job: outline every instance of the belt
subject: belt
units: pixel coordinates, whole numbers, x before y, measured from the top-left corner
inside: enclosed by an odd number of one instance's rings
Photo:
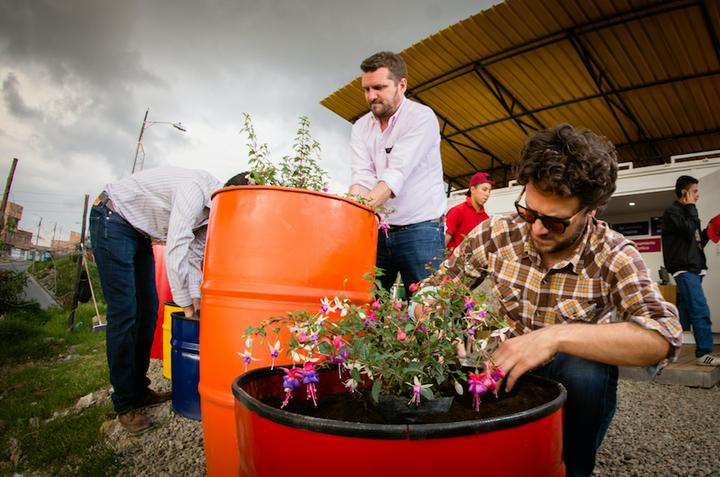
[[[402,225],[389,225],[388,227],[388,231],[400,231],[421,223],[444,223],[444,215],[440,217],[435,219],[434,219],[418,223],[418,224]]]
[[[107,195],[105,191],[103,191],[94,202],[93,205],[101,205],[116,213],[117,213],[112,202],[108,196]]]

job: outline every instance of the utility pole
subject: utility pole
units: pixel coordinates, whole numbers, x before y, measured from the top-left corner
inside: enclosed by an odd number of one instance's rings
[[[54,245],[55,239],[55,235],[57,227],[57,222],[55,222],[53,233],[53,237],[51,243],[51,259],[53,262],[54,280],[54,294],[56,297],[57,293],[57,267],[55,264],[54,259],[55,243]]]
[[[16,168],[18,159],[14,157],[13,161],[4,192],[1,206],[0,207],[0,238],[2,235],[2,231],[5,226],[5,214],[9,192]]]
[[[68,320],[68,332],[72,332],[74,325],[74,317],[75,311],[78,305],[79,297],[80,280],[83,266],[83,256],[81,252],[78,256],[76,275],[70,313]],[[81,228],[81,233],[80,248],[85,244],[85,225],[87,221],[87,215],[89,199],[89,195],[85,194],[85,200],[83,218]]]
[[[41,216],[39,224],[36,239],[36,246],[35,253],[33,258],[33,262],[31,266],[32,268],[32,272],[34,272],[34,265],[37,260],[37,256],[38,250],[40,231],[41,231],[42,218]]]
[[[132,170],[131,174],[135,172],[137,163],[138,155],[141,147],[142,147],[141,143],[144,132],[148,114],[149,112],[149,107],[146,111],[140,133],[136,149],[135,159]],[[144,148],[143,151],[143,160],[139,170],[142,170],[142,164],[144,164]]]

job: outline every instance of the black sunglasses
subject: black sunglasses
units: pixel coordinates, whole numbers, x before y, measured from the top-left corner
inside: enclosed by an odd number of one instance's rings
[[[540,220],[545,228],[556,234],[562,234],[571,225],[572,221],[586,209],[585,207],[568,219],[565,220],[541,215],[531,209],[520,205],[519,202],[525,191],[524,187],[522,192],[514,204],[519,215],[524,221],[530,224],[534,223],[536,220]]]

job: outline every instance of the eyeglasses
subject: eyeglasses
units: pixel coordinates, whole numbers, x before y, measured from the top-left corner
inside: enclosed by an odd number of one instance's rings
[[[562,234],[571,225],[572,221],[584,211],[586,210],[586,206],[570,218],[565,220],[541,215],[531,209],[520,205],[519,202],[525,191],[524,187],[522,192],[514,204],[518,213],[523,220],[532,225],[536,220],[540,220],[545,228],[556,234]]]

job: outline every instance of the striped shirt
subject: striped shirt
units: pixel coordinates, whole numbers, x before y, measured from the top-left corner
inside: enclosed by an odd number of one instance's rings
[[[682,332],[676,307],[663,299],[634,243],[610,228],[607,223],[593,218],[589,222],[581,243],[572,256],[547,270],[543,267],[541,257],[528,237],[525,222],[516,213],[498,215],[481,223],[441,266],[435,276],[425,280],[420,286],[428,286],[438,279],[459,277],[464,274],[481,279],[490,274],[493,290],[498,299],[499,315],[506,318],[511,328],[509,336],[518,336],[549,325],[577,322],[604,324],[611,322],[613,309],[621,320],[635,322],[644,328],[658,331],[672,346],[672,351],[660,364],[660,369],[669,363],[669,359],[676,360],[682,343]]]
[[[113,184],[109,184],[105,190],[117,212],[137,230],[157,240],[166,240],[166,270],[174,302],[180,307],[189,306],[194,298],[200,298],[200,286],[202,282],[201,262],[204,255],[208,219],[212,193],[222,186],[218,179],[207,172],[176,167],[159,167],[138,172]]]

